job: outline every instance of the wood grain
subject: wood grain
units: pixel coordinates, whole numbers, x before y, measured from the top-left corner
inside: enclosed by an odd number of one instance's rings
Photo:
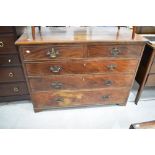
[[[45,109],[51,107],[65,107],[85,105],[98,105],[115,104],[119,104],[124,105],[127,99],[129,91],[129,89],[124,89],[120,88],[122,89],[105,89],[86,91],[53,91],[32,93],[32,100],[34,104],[34,108]]]
[[[125,74],[119,74],[95,75],[86,75],[82,74],[84,75],[76,75],[54,76],[50,76],[37,78],[29,78],[29,80],[30,86],[32,91],[40,91],[59,90],[71,90],[86,89],[105,88],[109,88],[126,87],[130,87],[130,86],[132,82],[133,75],[131,74],[123,75]]]
[[[111,45],[89,45],[88,48],[88,56],[91,57],[115,57],[132,58],[139,57],[143,48],[143,46],[141,45],[124,45],[126,44],[118,45],[113,45],[109,44]]]
[[[6,83],[0,84],[0,97],[7,96],[25,95],[29,93],[28,92],[27,87],[25,82],[18,82],[14,83]]]
[[[20,81],[24,81],[25,78],[24,77],[23,72],[21,67],[6,67],[4,68],[0,68],[0,76],[1,74],[0,78],[0,82],[13,82]]]
[[[71,74],[76,74],[101,73],[123,73],[121,72],[128,73],[134,73],[135,71],[135,67],[137,66],[138,62],[137,60],[86,60],[88,61],[84,60],[79,61],[73,60],[75,61],[62,62],[64,61],[58,62],[48,62],[50,61],[45,62],[31,63],[26,64],[26,68],[28,76],[35,76],[52,75]],[[54,67],[57,66],[61,68],[59,72],[57,73],[55,73],[49,69],[52,67]],[[117,66],[113,69],[108,69],[109,65],[112,65]]]
[[[0,34],[0,42],[2,42],[3,46],[4,47],[0,47],[0,52],[1,54],[4,53],[2,54],[13,53],[17,53],[17,49],[14,43],[16,38],[15,38],[14,34],[10,33],[11,34]]]
[[[22,49],[24,60],[24,61],[28,61],[43,60],[53,60],[61,58],[80,58],[84,57],[83,45],[74,45],[70,44],[70,45],[63,46],[59,45],[59,46],[54,45],[48,46],[32,46],[26,47]],[[51,52],[51,51],[53,48],[56,53],[56,57],[53,58],[47,53]]]

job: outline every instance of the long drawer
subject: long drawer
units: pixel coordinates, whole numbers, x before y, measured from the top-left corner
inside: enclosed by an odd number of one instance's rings
[[[50,46],[30,46],[22,48],[22,51],[25,62],[27,60],[31,61],[29,60],[54,60],[58,58],[80,58],[84,57],[84,53],[83,46],[80,44],[76,45],[72,45],[68,44],[69,45],[59,46],[54,45]]]
[[[7,53],[17,53],[17,51],[14,41],[15,43],[15,37],[13,33],[11,34],[12,33],[8,34],[0,34],[0,55],[2,53],[6,54]]]
[[[66,107],[88,105],[95,105],[114,104],[125,104],[126,101],[128,96],[129,90],[130,89],[125,89],[119,88],[121,89],[102,89],[87,91],[53,91],[32,93],[32,99],[34,104],[34,108],[44,109],[51,107]]]
[[[0,66],[9,66],[20,65],[20,61],[18,55],[14,54],[9,54],[11,55],[0,55]]]
[[[88,57],[125,57],[123,58],[128,57],[126,58],[130,57],[135,58],[135,57],[139,57],[141,54],[142,48],[143,50],[143,45],[124,45],[126,44],[120,45],[115,45],[111,44],[109,45],[88,45]]]
[[[30,63],[26,64],[25,63],[28,76],[36,76],[49,75],[68,74],[75,74],[94,73],[122,73],[120,72],[127,73],[134,73],[137,65],[138,64],[138,60],[98,60],[94,60],[88,59],[90,60],[85,60],[77,61],[79,60],[70,61],[52,62],[48,61],[44,62]]]
[[[0,82],[11,82],[20,81],[24,81],[24,75],[21,67],[0,67]]]
[[[0,84],[0,96],[3,97],[1,96],[6,96],[21,95],[28,94],[28,90],[25,82],[17,82],[15,83],[11,83],[3,84],[5,83]]]
[[[104,88],[114,87],[112,88],[121,87],[130,87],[132,83],[133,75],[131,74],[123,75],[125,74],[116,74],[106,75],[102,74],[104,75],[75,75],[55,76],[51,76],[35,78],[29,78],[29,80],[30,86],[32,91],[39,91],[58,90],[70,90],[85,89]]]

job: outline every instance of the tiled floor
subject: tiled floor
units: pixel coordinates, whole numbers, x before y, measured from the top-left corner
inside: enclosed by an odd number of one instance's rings
[[[0,107],[0,128],[102,128],[106,128],[110,129],[117,128],[129,128],[130,124],[133,123],[146,121],[155,120],[155,88],[145,89],[139,102],[136,106],[133,101],[135,97],[137,89],[137,84],[135,83],[129,98],[126,106],[119,106],[115,105],[111,106],[84,108],[76,109],[78,108],[63,110],[59,110],[45,111],[37,113],[33,113],[32,103],[29,101],[12,102],[11,104],[2,104]]]

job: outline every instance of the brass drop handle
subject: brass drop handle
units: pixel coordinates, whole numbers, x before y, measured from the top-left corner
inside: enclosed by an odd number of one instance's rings
[[[47,55],[51,58],[56,58],[57,56],[58,54],[59,56],[59,51],[54,49],[53,47],[52,49],[47,52]]]
[[[14,87],[13,90],[15,92],[19,92],[19,88],[18,87]]]
[[[4,47],[4,45],[2,41],[0,41],[0,47]]]
[[[120,50],[117,48],[113,48],[111,51],[111,55],[114,56],[118,56],[120,54]]]
[[[58,97],[54,99],[55,101],[55,102],[59,103],[60,102],[64,102],[64,98],[62,97]]]
[[[115,64],[111,64],[107,66],[108,70],[113,71],[115,68],[116,70],[117,65]]]
[[[52,71],[54,73],[59,73],[61,69],[61,67],[59,66],[52,66],[50,67],[50,71]]]
[[[55,89],[61,89],[63,86],[63,84],[59,82],[53,82],[52,84],[51,82],[51,87]]]
[[[105,86],[111,86],[112,85],[112,81],[110,80],[105,80],[104,83]]]
[[[13,77],[14,75],[11,71],[9,74],[9,77]]]
[[[104,100],[106,100],[110,98],[110,95],[103,95],[102,98]]]

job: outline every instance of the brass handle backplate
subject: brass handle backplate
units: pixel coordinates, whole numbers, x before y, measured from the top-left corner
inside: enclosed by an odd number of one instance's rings
[[[105,86],[111,86],[112,85],[112,81],[110,80],[105,80],[104,83]]]
[[[59,82],[53,82],[51,85],[52,88],[57,89],[61,89],[63,86],[63,84]]]
[[[0,47],[4,47],[4,45],[2,41],[0,41]]]
[[[111,51],[111,55],[114,56],[118,56],[120,54],[120,50],[117,48],[113,48]]]
[[[50,49],[47,53],[47,55],[51,58],[56,58],[57,56],[58,54],[59,56],[59,51],[54,49],[53,47],[52,49]]]
[[[110,95],[103,95],[101,98],[104,100],[111,98],[110,97]]]
[[[13,77],[14,75],[11,71],[9,74],[9,77]]]
[[[55,102],[59,103],[60,102],[64,102],[64,98],[62,97],[58,97],[54,99],[55,101]]]
[[[15,92],[19,92],[19,88],[18,87],[14,87],[13,90]]]
[[[61,69],[61,67],[59,66],[52,66],[50,67],[50,71],[52,71],[54,73],[59,73]]]
[[[113,71],[115,68],[116,70],[117,65],[115,64],[111,64],[107,66],[108,70]]]

